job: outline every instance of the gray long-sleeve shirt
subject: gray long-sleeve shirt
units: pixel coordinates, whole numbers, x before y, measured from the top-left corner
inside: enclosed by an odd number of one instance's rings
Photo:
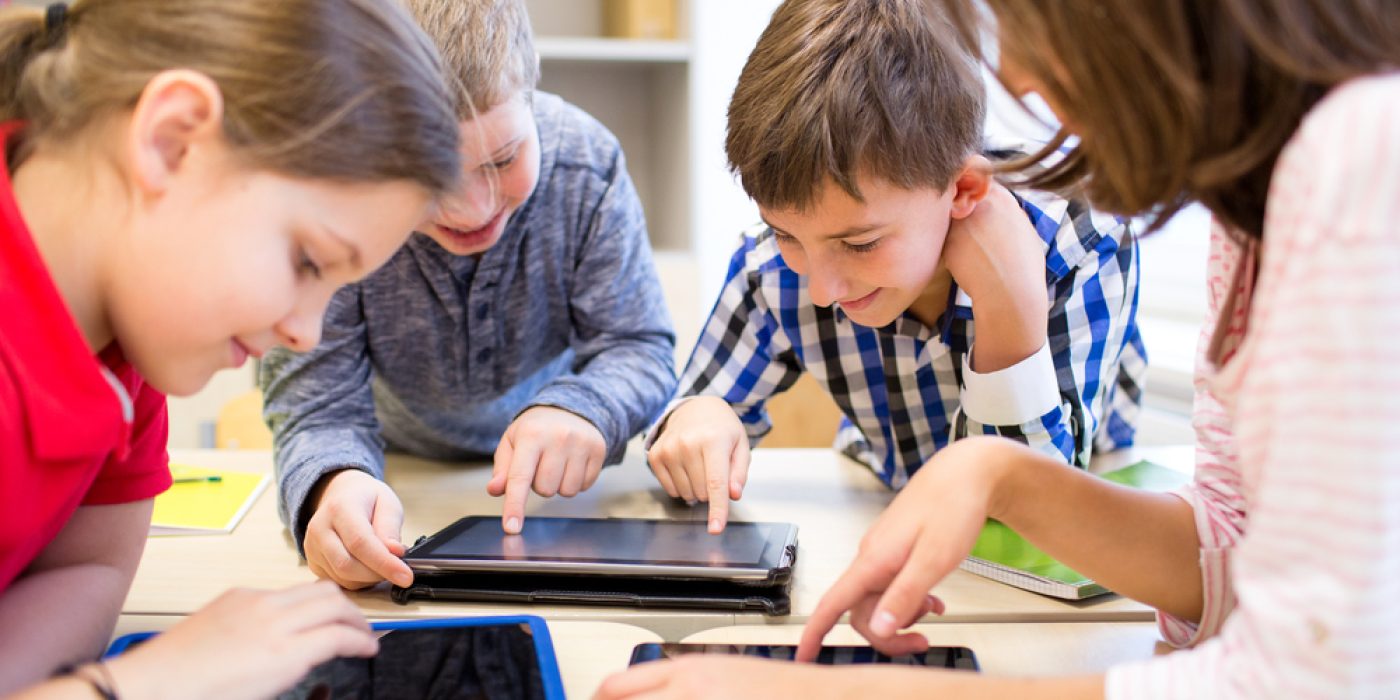
[[[490,457],[509,423],[525,409],[541,405],[562,408],[590,420],[607,439],[607,463],[620,461],[626,442],[662,409],[674,388],[674,335],[651,257],[642,210],[615,137],[593,118],[554,95],[536,92],[533,108],[540,136],[541,177],[533,193],[510,218],[500,241],[478,259],[448,253],[425,235],[415,233],[381,270],[337,292],[326,314],[321,345],[304,355],[278,349],[264,357],[260,372],[266,419],[274,432],[280,515],[301,544],[308,513],[302,513],[307,494],[325,473],[355,467],[382,479],[385,447],[439,460],[466,460]]]

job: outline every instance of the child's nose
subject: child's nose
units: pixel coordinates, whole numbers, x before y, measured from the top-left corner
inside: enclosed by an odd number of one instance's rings
[[[848,290],[848,286],[838,271],[827,265],[822,264],[815,260],[810,260],[808,290],[813,303],[823,307],[829,306],[843,298]]]
[[[324,312],[324,307],[316,313],[299,309],[286,317],[274,327],[280,343],[295,352],[306,352],[312,349],[319,343],[322,330],[322,316]]]

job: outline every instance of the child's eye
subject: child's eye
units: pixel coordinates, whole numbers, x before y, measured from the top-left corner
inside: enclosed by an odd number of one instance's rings
[[[513,154],[508,157],[490,164],[491,169],[499,170],[507,168],[515,162],[517,155]]]
[[[843,245],[849,252],[858,253],[865,253],[874,250],[880,241],[878,238],[862,243],[854,243],[843,241]]]
[[[787,245],[791,244],[796,240],[791,236],[785,233],[781,233],[774,231],[774,240],[780,245]]]
[[[318,280],[322,278],[322,270],[310,257],[305,249],[298,249],[297,269],[299,274],[311,276]]]

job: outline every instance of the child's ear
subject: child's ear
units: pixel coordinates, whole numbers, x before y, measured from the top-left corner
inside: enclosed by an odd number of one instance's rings
[[[135,186],[142,192],[159,193],[168,188],[171,180],[185,165],[192,147],[213,142],[222,137],[222,96],[217,84],[203,74],[192,70],[180,69],[160,72],[147,83],[133,111],[127,135],[127,151]]]
[[[950,214],[953,219],[962,219],[972,214],[980,202],[986,197],[994,183],[991,162],[982,155],[973,155],[966,160],[963,167],[954,178],[952,183],[953,199]]]

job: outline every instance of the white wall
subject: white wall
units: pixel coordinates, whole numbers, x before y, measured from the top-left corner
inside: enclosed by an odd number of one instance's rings
[[[707,314],[718,292],[740,232],[759,221],[758,211],[727,170],[724,149],[727,107],[741,70],[752,48],[779,2],[775,0],[704,0],[692,3],[691,23],[693,40],[690,91],[692,110],[690,153],[692,177],[692,245],[700,280],[696,301],[700,314]]]

